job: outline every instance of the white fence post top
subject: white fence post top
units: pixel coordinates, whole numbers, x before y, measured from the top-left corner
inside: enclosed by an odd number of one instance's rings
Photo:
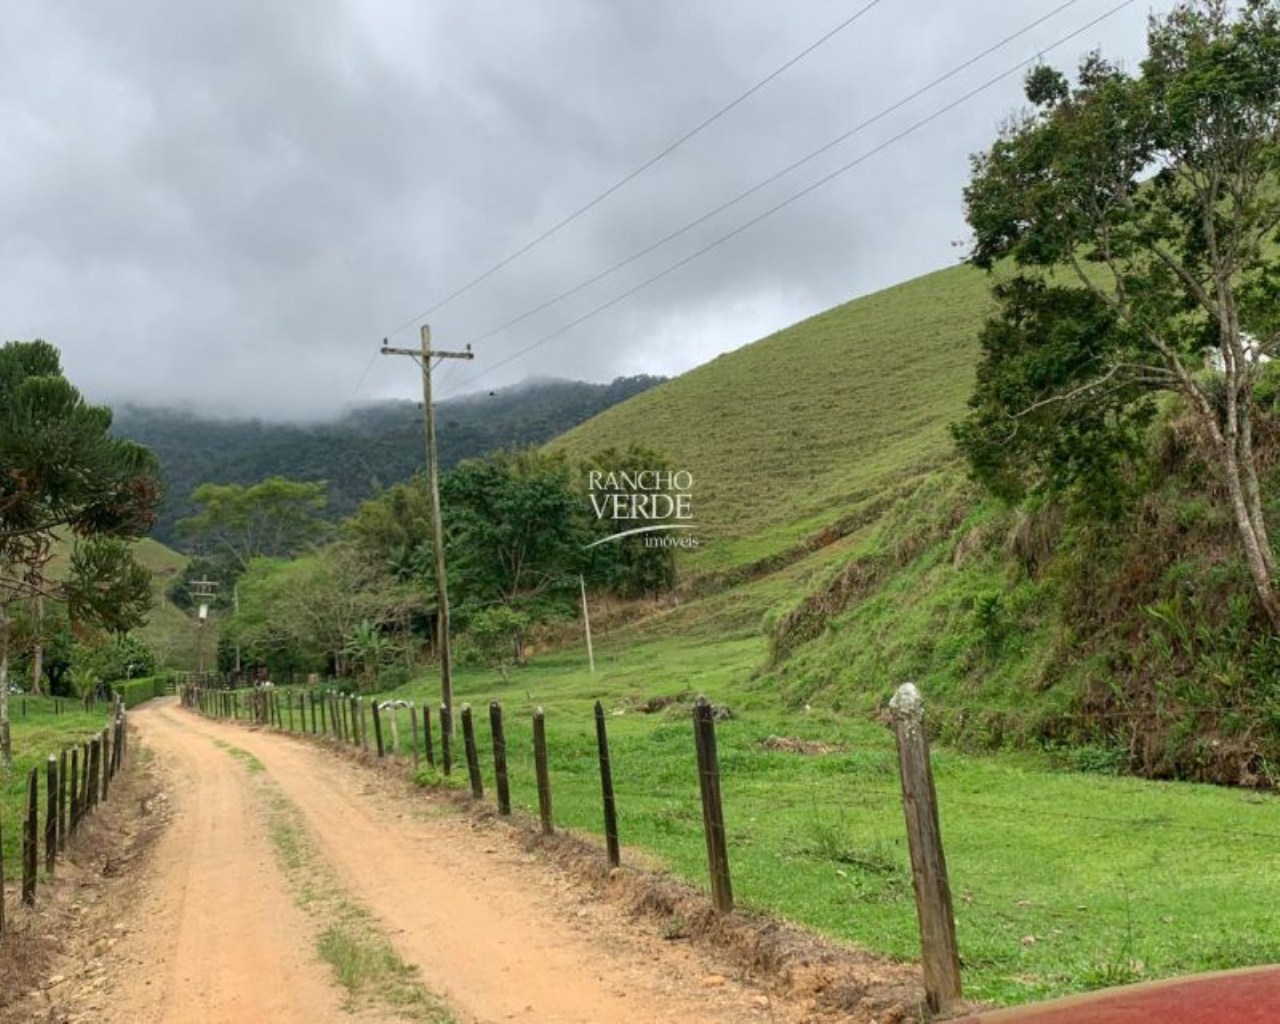
[[[890,700],[889,705],[896,718],[920,721],[923,717],[924,704],[922,696],[916,686],[911,681],[901,685]]]

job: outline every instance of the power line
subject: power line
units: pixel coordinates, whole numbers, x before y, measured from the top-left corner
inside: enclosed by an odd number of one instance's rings
[[[557,295],[469,339],[470,345],[478,344],[574,295],[671,242],[765,188],[839,145],[1023,35],[1080,1],[1067,0],[1054,9],[890,105],[866,120],[698,217]]]
[[[380,352],[376,348],[371,355],[370,359],[349,396],[343,404],[338,415],[339,420],[343,418],[350,409],[354,402],[356,397],[368,376]]]
[[[480,274],[458,287],[426,309],[397,326],[389,334],[395,334],[416,323],[486,280],[576,220],[665,158],[712,124],[717,121],[879,4],[882,0],[871,1],[732,100],[593,198],[529,241],[525,243]]]
[[[1136,0],[1123,1],[1042,50],[1035,57],[1024,60],[959,97],[864,153],[820,178],[723,235],[616,296],[606,301],[487,367],[484,371],[463,380],[458,388],[466,386],[561,335],[673,273],[839,177],[876,155],[1039,59],[1040,55],[1055,49],[1133,4]]]

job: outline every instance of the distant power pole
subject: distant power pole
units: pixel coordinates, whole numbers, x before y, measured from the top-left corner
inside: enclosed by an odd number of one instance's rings
[[[205,672],[205,629],[210,613],[210,607],[219,583],[204,578],[190,582],[189,591],[198,604],[197,613],[198,636],[197,643],[198,672],[202,677]]]
[[[431,376],[432,360],[445,358],[471,360],[473,356],[469,346],[465,352],[436,351],[430,348],[431,336],[429,326],[423,325],[421,329],[421,350],[393,348],[384,343],[381,350],[383,354],[408,356],[419,361],[422,373],[427,465],[437,589],[437,635],[440,655],[442,704],[453,711],[450,642],[449,609],[441,511],[439,495],[434,411]],[[457,715],[450,714],[450,723],[457,719]]]

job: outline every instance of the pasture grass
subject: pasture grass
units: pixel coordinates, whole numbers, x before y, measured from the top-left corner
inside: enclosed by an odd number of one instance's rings
[[[603,833],[592,707],[600,699],[607,717],[622,844],[654,856],[675,874],[708,889],[689,702],[698,692],[731,709],[733,717],[717,726],[733,885],[740,908],[773,913],[894,958],[915,959],[918,942],[892,735],[884,725],[817,706],[789,711],[752,676],[763,650],[758,638],[688,645],[662,639],[625,648],[605,644],[590,675],[579,652],[544,656],[503,683],[490,673],[462,669],[455,678],[456,702],[473,704],[489,800],[493,781],[486,704],[499,698],[505,711],[513,803],[536,813],[530,715],[536,706],[545,708],[556,821],[561,827]],[[1271,794],[1071,772],[1062,758],[1031,751],[974,756],[936,745],[933,758],[968,996],[1010,1004],[1125,981],[1280,960],[1280,876],[1273,864],[1280,833],[1280,800]],[[816,756],[766,748],[770,736],[824,743],[831,751]],[[417,681],[395,695],[438,704],[434,681]],[[663,696],[678,700],[654,714],[640,711],[641,703]],[[452,783],[466,778],[458,737]]]
[[[64,711],[56,714],[54,697],[10,695],[9,704],[14,762],[12,770],[0,769],[0,826],[3,830],[3,855],[6,880],[12,881],[20,876],[21,867],[20,856],[28,774],[33,768],[39,770],[40,847],[43,851],[46,790],[45,767],[49,754],[57,755],[64,747],[89,740],[109,724],[111,704],[99,702],[92,710],[85,711],[81,702],[73,698],[57,698]],[[39,860],[43,870],[43,852]]]

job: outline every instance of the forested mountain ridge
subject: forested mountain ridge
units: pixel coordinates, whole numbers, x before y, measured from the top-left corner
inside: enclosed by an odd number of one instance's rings
[[[146,445],[160,458],[168,493],[152,536],[163,543],[180,546],[175,523],[192,511],[188,497],[200,483],[252,483],[274,475],[328,482],[328,515],[335,519],[349,514],[378,487],[407,479],[424,466],[424,451],[421,407],[410,400],[361,406],[332,421],[301,424],[212,418],[164,408],[125,405],[117,411],[113,432]],[[438,450],[442,467],[447,469],[466,459],[499,449],[540,444],[611,407],[662,382],[662,377],[639,375],[601,384],[561,380],[542,380],[437,403]]]

